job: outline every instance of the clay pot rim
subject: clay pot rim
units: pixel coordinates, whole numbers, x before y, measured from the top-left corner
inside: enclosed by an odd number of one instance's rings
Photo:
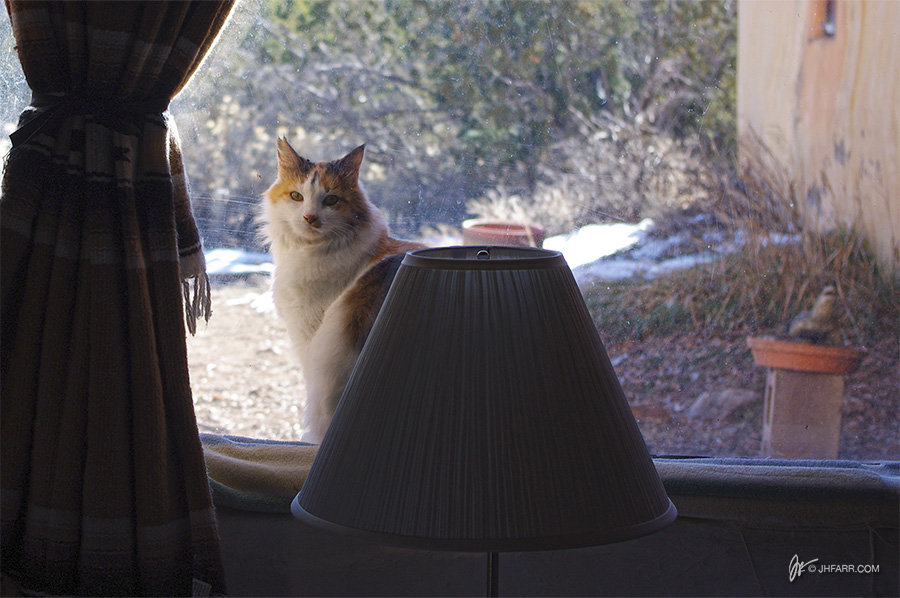
[[[799,341],[777,339],[772,337],[747,337],[747,343],[751,350],[756,364],[774,368],[830,374],[849,374],[854,372],[867,354],[867,349],[829,345],[820,345]]]
[[[534,232],[543,232],[544,228],[537,224],[510,221],[498,219],[466,219],[462,224],[464,229],[493,234],[501,231],[505,234],[512,235],[526,234],[526,230],[529,229]]]

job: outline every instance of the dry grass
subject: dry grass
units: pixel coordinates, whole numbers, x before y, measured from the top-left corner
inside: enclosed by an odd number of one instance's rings
[[[729,229],[729,236],[743,241],[742,249],[719,260],[648,282],[629,281],[613,284],[587,296],[603,331],[616,337],[640,338],[689,330],[711,334],[739,331],[756,334],[782,334],[785,326],[797,313],[809,309],[825,285],[834,285],[840,298],[840,316],[844,344],[871,346],[887,335],[900,336],[900,276],[882,268],[865,240],[847,227],[822,232],[803,215],[797,185],[774,164],[762,148],[755,159],[748,160],[738,185],[718,184],[717,199],[700,209],[714,213],[717,222]]]
[[[885,334],[896,334],[900,311],[897,300],[900,287],[896,277],[890,280],[881,274],[875,257],[858,237],[846,232],[834,232],[790,244],[749,244],[745,251],[727,256],[718,261],[645,282],[628,281],[615,283],[596,291],[590,291],[587,298],[601,329],[616,338],[627,336],[641,338],[690,330],[710,334],[740,331],[757,334],[782,334],[787,322],[800,312],[809,308],[823,287],[831,283],[837,289],[842,308],[840,318],[845,343],[863,346],[874,344]]]

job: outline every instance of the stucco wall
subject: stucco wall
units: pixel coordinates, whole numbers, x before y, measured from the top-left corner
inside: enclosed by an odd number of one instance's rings
[[[744,156],[761,140],[772,156],[790,175],[804,201],[805,214],[811,223],[826,227],[841,223],[853,226],[868,239],[884,264],[896,269],[900,260],[900,51],[900,3],[893,0],[834,0],[836,35],[823,35],[820,25],[825,5],[824,0],[739,0],[738,93],[738,127]]]

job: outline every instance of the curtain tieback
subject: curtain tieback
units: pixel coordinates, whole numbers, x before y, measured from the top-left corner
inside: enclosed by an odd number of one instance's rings
[[[14,149],[30,139],[51,122],[59,123],[72,116],[81,115],[92,115],[93,119],[111,129],[127,135],[139,135],[145,118],[149,115],[160,115],[168,109],[169,99],[152,99],[135,102],[90,98],[72,94],[62,95],[51,95],[34,93],[30,107],[32,117],[9,136]]]

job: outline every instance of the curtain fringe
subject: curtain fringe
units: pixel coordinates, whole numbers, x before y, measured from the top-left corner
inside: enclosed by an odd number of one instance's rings
[[[196,334],[197,320],[202,317],[207,323],[212,313],[211,304],[211,285],[209,277],[206,271],[192,277],[183,279],[182,284],[184,299],[186,323],[189,331],[192,336]]]
[[[192,598],[206,598],[210,596],[212,587],[211,584],[205,582],[197,578],[193,578],[192,583]]]

